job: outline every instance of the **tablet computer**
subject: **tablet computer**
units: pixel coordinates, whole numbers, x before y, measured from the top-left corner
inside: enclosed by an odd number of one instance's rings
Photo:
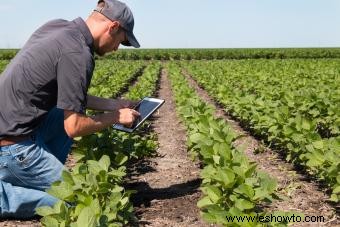
[[[131,133],[132,132],[137,128],[148,118],[165,102],[165,100],[154,98],[149,97],[145,97],[132,109],[134,109],[140,113],[140,117],[137,118],[131,128],[125,127],[124,125],[118,124],[114,124],[112,128],[122,131]]]

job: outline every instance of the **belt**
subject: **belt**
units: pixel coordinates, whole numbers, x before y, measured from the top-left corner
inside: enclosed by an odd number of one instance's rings
[[[27,135],[29,136],[12,136],[6,137],[2,139],[0,139],[0,147],[12,145],[23,141],[28,140],[31,138],[31,135]]]

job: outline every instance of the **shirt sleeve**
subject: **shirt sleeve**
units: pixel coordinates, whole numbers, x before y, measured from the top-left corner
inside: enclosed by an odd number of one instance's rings
[[[85,60],[82,54],[74,52],[63,54],[60,58],[57,67],[57,79],[58,87],[57,108],[68,110],[83,114],[85,113],[87,100],[87,92],[90,80],[88,74]]]

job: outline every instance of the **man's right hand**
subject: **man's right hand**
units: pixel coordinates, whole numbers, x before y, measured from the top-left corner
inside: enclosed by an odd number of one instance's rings
[[[119,115],[118,122],[123,125],[130,128],[133,124],[136,119],[140,116],[140,113],[135,110],[127,108],[122,109],[118,110],[119,111]]]

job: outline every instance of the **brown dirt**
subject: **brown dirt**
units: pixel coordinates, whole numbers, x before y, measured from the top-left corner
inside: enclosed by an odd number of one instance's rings
[[[131,171],[129,178],[129,187],[139,191],[133,198],[135,209],[139,222],[134,225],[143,226],[193,226],[197,227],[202,226],[210,226],[202,221],[196,204],[201,195],[199,188],[201,182],[199,178],[200,169],[198,164],[193,162],[188,156],[187,152],[185,128],[181,124],[176,115],[174,102],[170,84],[166,73],[163,69],[160,84],[160,88],[158,96],[166,100],[165,104],[160,108],[159,112],[155,114],[155,119],[153,123],[154,130],[158,136],[159,147],[157,151],[158,155],[135,164]]]
[[[319,186],[316,182],[312,182],[305,176],[295,171],[293,165],[283,160],[279,157],[278,153],[266,147],[247,132],[241,128],[238,123],[230,118],[222,108],[210,97],[208,93],[197,84],[188,73],[184,71],[183,73],[188,79],[190,84],[205,102],[214,105],[216,108],[216,116],[223,118],[238,135],[245,135],[234,142],[234,146],[239,149],[243,150],[250,160],[256,162],[259,169],[267,173],[278,181],[280,195],[285,196],[285,200],[275,202],[268,207],[267,210],[272,211],[296,211],[308,215],[318,216],[322,215],[325,219],[325,223],[316,223],[307,226],[340,226],[340,218],[336,213],[336,209],[326,202],[328,198],[327,194],[321,190]],[[257,149],[263,150],[265,151],[257,154],[253,152]],[[304,225],[293,225],[296,226],[306,226],[305,222]]]
[[[65,164],[65,166],[69,171],[73,169],[77,163],[73,155],[72,154],[72,150],[70,154],[69,154]]]
[[[5,221],[0,221],[0,226],[3,227],[34,227],[39,227],[41,226],[39,221],[37,220],[22,221],[18,220],[3,220]]]

